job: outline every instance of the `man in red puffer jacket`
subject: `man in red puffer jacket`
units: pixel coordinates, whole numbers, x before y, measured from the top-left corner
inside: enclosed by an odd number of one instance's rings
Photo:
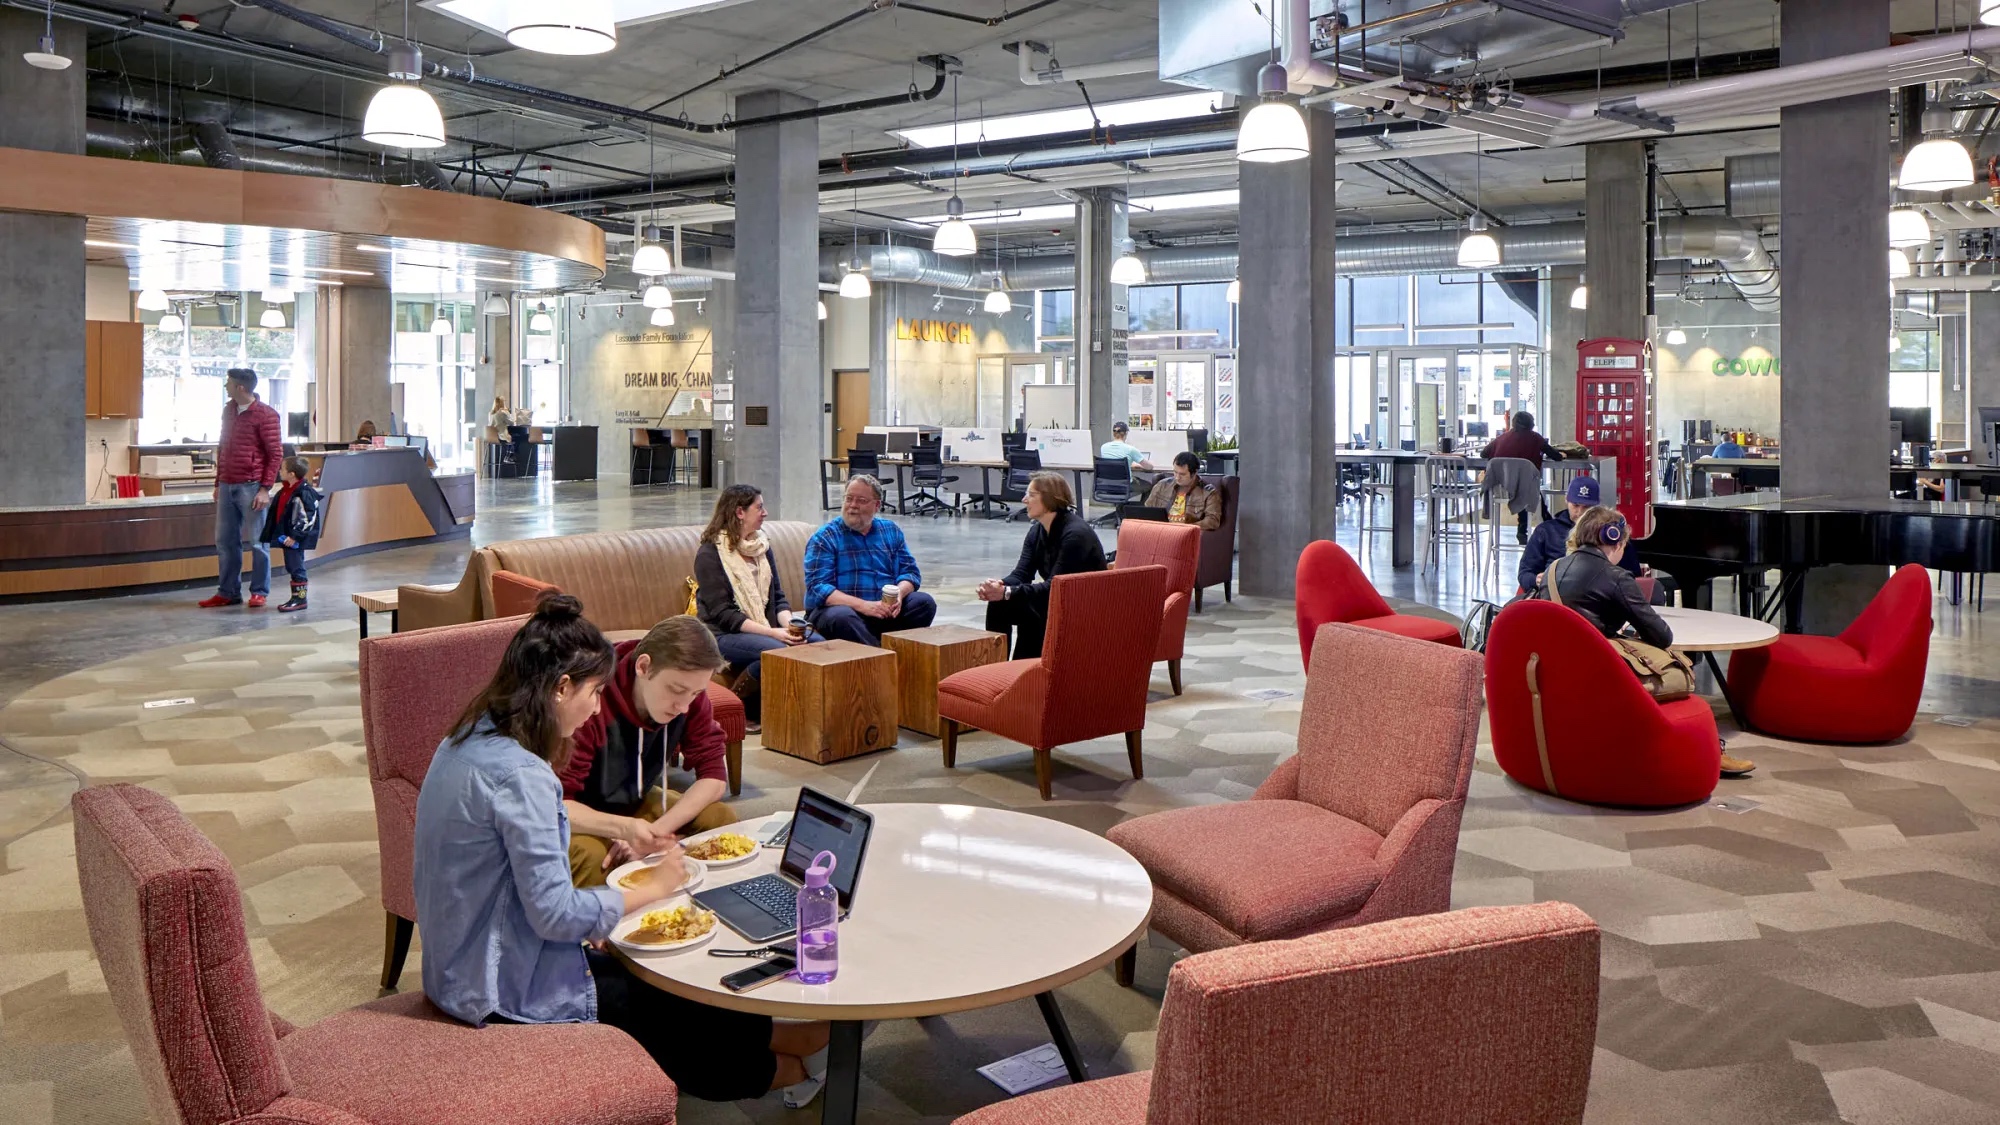
[[[226,386],[229,402],[223,407],[221,436],[217,451],[216,526],[219,580],[217,593],[198,603],[203,609],[243,604],[241,593],[242,552],[247,548],[253,553],[249,608],[263,608],[269,595],[270,569],[269,547],[260,534],[283,454],[279,419],[275,410],[260,401],[254,393],[258,378],[255,370],[234,367],[227,372]]]

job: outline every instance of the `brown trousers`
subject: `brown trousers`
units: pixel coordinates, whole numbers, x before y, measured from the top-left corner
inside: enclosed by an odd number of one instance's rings
[[[613,842],[594,836],[573,834],[568,848],[573,884],[579,888],[605,885],[608,873],[603,864]],[[683,834],[692,835],[737,822],[739,818],[724,802],[716,802],[705,809],[683,828]],[[650,792],[636,817],[650,821],[660,817],[683,796],[679,792],[656,788]]]

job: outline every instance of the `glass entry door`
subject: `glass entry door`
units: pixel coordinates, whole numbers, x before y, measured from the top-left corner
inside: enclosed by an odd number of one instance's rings
[[[1396,441],[1391,447],[1407,450],[1435,450],[1440,438],[1455,433],[1456,427],[1452,425],[1457,391],[1458,352],[1451,348],[1421,349],[1392,349],[1393,378],[1391,392]]]

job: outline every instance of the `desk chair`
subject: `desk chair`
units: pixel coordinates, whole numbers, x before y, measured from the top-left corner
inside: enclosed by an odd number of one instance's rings
[[[1033,474],[1042,468],[1039,451],[1033,450],[1011,451],[1006,456],[1008,467],[1005,476],[1001,500],[1024,505],[1019,510],[1011,512],[1007,518],[1011,521],[1015,519],[1027,520],[1027,515],[1024,501],[1027,487]]]
[[[658,447],[652,440],[653,430],[636,426],[632,431],[631,471],[634,477],[633,484],[648,486],[655,484],[654,467]],[[644,469],[642,476],[640,466],[643,455]]]
[[[1024,451],[1026,447],[1026,434],[1019,431],[1003,431],[1001,435],[1001,444],[1003,459],[1008,454]]]
[[[936,442],[924,442],[911,448],[911,483],[915,492],[906,502],[904,508],[905,514],[928,515],[960,515],[958,504],[959,497],[955,495],[953,503],[945,504],[940,493],[945,483],[955,484],[961,479],[956,475],[947,476],[943,471],[941,445]]]
[[[1094,503],[1109,505],[1111,510],[1092,521],[1096,525],[1121,523],[1119,505],[1135,502],[1130,463],[1126,458],[1093,458],[1093,485],[1090,500]]]
[[[1189,451],[1193,452],[1199,455],[1204,455],[1208,452],[1209,431],[1205,428],[1189,428],[1186,432]]]
[[[860,474],[872,476],[879,480],[881,479],[880,454],[875,451],[862,449],[851,449],[846,452],[848,477]]]

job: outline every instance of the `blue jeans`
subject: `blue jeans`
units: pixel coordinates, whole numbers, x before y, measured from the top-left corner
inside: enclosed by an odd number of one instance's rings
[[[298,586],[307,585],[306,549],[297,547],[282,547],[283,568],[292,584]]]
[[[253,508],[254,498],[264,487],[256,482],[219,484],[216,496],[216,539],[219,569],[218,593],[225,598],[233,599],[241,597],[242,550],[246,547],[252,551],[251,594],[269,596],[271,568],[269,546],[260,539],[267,511]]]
[[[830,639],[846,640],[879,647],[881,634],[888,632],[928,627],[933,623],[937,608],[934,600],[927,592],[915,591],[903,598],[898,616],[886,618],[877,618],[864,615],[849,607],[823,605],[810,615],[812,627]]]
[[[733,670],[741,670],[754,678],[759,677],[762,652],[786,647],[785,642],[772,637],[744,632],[737,632],[717,637],[717,644],[722,656]]]

